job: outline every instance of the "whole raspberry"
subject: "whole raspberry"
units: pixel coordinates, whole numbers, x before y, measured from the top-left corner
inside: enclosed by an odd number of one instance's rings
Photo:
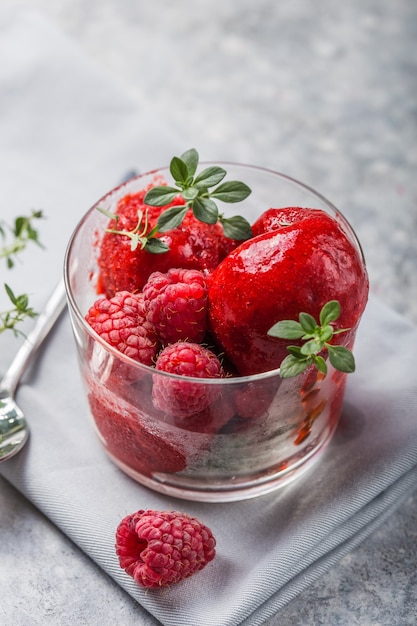
[[[132,294],[123,290],[110,299],[104,298],[98,299],[89,310],[85,319],[94,330],[109,344],[124,354],[131,358],[147,365],[152,365],[158,349],[158,341],[154,326],[143,315],[143,296],[139,294]]]
[[[170,268],[167,273],[156,272],[152,273],[143,289],[144,300],[147,311],[147,319],[153,323],[163,344],[174,343],[179,340],[200,343],[203,339],[206,332],[207,318],[207,288],[204,276],[201,271],[193,269],[184,269]]]
[[[124,518],[118,526],[116,533],[116,552],[119,558],[120,567],[126,571],[140,585],[147,588],[157,588],[176,583],[188,577],[202,569],[214,558],[216,542],[210,529],[200,522],[197,518],[191,517],[186,514],[173,511],[140,510],[135,513]]]
[[[154,374],[153,387],[153,401],[157,408],[175,417],[184,418],[202,411],[218,398],[220,394],[220,386],[212,383],[198,383],[188,378],[221,378],[223,374],[221,363],[215,354],[201,345],[187,342],[178,342],[165,347],[158,357],[155,366],[158,371],[181,375],[183,379]]]

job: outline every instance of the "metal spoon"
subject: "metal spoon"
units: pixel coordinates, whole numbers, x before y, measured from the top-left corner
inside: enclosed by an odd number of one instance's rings
[[[28,335],[18,351],[0,383],[0,462],[8,459],[21,450],[29,437],[29,429],[24,414],[14,400],[15,391],[32,358],[58,319],[66,304],[66,299],[64,281],[61,280],[52,293],[43,311],[39,316],[33,329]]]

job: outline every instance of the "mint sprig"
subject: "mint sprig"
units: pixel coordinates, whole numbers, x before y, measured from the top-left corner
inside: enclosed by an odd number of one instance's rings
[[[349,331],[345,329],[335,330],[332,325],[340,316],[341,309],[338,300],[332,300],[325,304],[321,310],[318,324],[313,316],[303,312],[299,314],[299,321],[291,320],[279,321],[268,330],[268,336],[291,340],[299,339],[305,342],[302,346],[288,346],[289,355],[283,360],[280,366],[280,377],[285,378],[294,377],[304,372],[309,365],[315,365],[320,372],[327,375],[327,364],[321,353],[327,351],[329,361],[334,368],[345,373],[351,373],[355,371],[355,361],[352,352],[344,346],[333,345],[330,343],[334,335]]]
[[[163,212],[158,219],[157,226],[158,231],[162,233],[177,227],[181,224],[188,210],[192,209],[194,215],[199,221],[209,224],[221,223],[225,236],[237,240],[248,240],[252,235],[250,224],[246,219],[240,216],[226,217],[219,211],[216,201],[220,200],[226,203],[234,203],[242,201],[250,195],[251,190],[245,183],[237,181],[228,181],[222,182],[227,174],[226,170],[218,166],[209,166],[196,175],[199,159],[198,152],[194,149],[190,149],[178,157],[174,156],[170,163],[170,172],[175,182],[175,186],[164,185],[151,188],[145,196],[144,201],[147,205],[161,207],[173,201],[180,194],[185,201],[185,205],[172,207]]]

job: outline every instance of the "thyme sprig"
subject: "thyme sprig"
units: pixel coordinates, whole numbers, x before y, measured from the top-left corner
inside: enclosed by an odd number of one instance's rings
[[[33,242],[42,247],[43,247],[39,240],[38,232],[33,225],[34,221],[43,217],[42,211],[32,211],[29,216],[18,216],[15,220],[13,226],[9,226],[4,222],[0,222],[0,236],[3,242],[0,248],[0,258],[5,258],[7,266],[10,270],[15,264],[15,259],[27,246],[28,242]],[[7,241],[7,234],[12,236],[11,242]]]
[[[131,241],[131,250],[134,251],[139,247],[155,254],[165,253],[169,250],[169,246],[163,241],[155,236],[158,231],[158,224],[148,232],[148,213],[146,210],[145,213],[139,209],[137,213],[138,218],[135,228],[130,231],[126,230],[119,230],[116,228],[107,228],[106,232],[114,234],[127,236]],[[101,207],[96,207],[99,211],[117,223],[119,216],[106,210]]]
[[[24,334],[19,330],[18,326],[24,319],[36,317],[37,313],[29,304],[29,299],[27,294],[15,295],[10,286],[5,283],[4,287],[10,301],[13,306],[8,310],[0,312],[0,334],[7,330],[11,330],[15,335]]]
[[[334,335],[346,332],[351,329],[341,329],[335,330],[332,325],[340,316],[341,309],[338,300],[332,300],[323,306],[320,312],[320,323],[318,324],[312,315],[303,312],[299,314],[299,321],[291,320],[283,320],[273,325],[268,332],[268,336],[291,340],[300,339],[305,342],[301,347],[292,345],[287,348],[290,353],[283,361],[280,366],[280,374],[282,378],[288,378],[296,376],[304,372],[309,365],[315,365],[320,372],[327,375],[327,365],[322,353],[326,350],[331,364],[335,369],[347,373],[355,372],[355,362],[353,354],[348,348],[330,343]]]
[[[33,242],[39,246],[43,247],[40,241],[38,232],[34,226],[34,221],[43,218],[43,211],[32,211],[29,216],[17,216],[12,227],[4,222],[0,222],[0,237],[2,244],[0,247],[0,259],[5,258],[7,269],[12,269],[15,265],[17,258],[26,248],[29,242]],[[4,287],[9,300],[12,306],[8,309],[0,312],[0,334],[7,330],[13,331],[15,335],[22,334],[17,326],[27,317],[35,317],[37,314],[29,304],[29,298],[27,294],[16,295],[8,284],[4,283]]]

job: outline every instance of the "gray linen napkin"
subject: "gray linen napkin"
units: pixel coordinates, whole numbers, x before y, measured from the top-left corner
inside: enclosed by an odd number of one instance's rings
[[[23,452],[0,466],[0,474],[22,492],[69,537],[138,601],[138,615],[142,606],[164,626],[253,626],[261,624],[372,532],[417,486],[417,374],[414,364],[417,329],[372,297],[358,333],[356,348],[357,372],[350,376],[342,418],[334,440],[309,475],[278,492],[249,501],[225,504],[202,504],[168,498],[136,484],[108,461],[89,424],[68,316],[61,319],[18,392],[18,400],[31,422],[31,438]],[[41,306],[61,271],[65,243],[78,218],[128,167],[153,167],[167,162],[173,151],[184,149],[147,110],[139,110],[93,67],[87,65],[78,51],[35,15],[11,11],[0,15],[0,77],[4,115],[0,116],[0,168],[8,174],[0,183],[4,219],[25,207],[43,208],[49,219],[41,226],[47,250],[38,252],[15,273],[22,285],[31,284],[35,304]],[[217,539],[217,557],[201,573],[174,587],[151,592],[140,589],[119,567],[114,550],[114,533],[119,520],[140,508],[179,509],[195,515],[211,527]],[[0,370],[4,369],[16,344],[12,339],[7,351],[0,351]],[[83,94],[74,105],[68,106],[68,93]],[[1,60],[6,51],[10,63],[6,69]]]

